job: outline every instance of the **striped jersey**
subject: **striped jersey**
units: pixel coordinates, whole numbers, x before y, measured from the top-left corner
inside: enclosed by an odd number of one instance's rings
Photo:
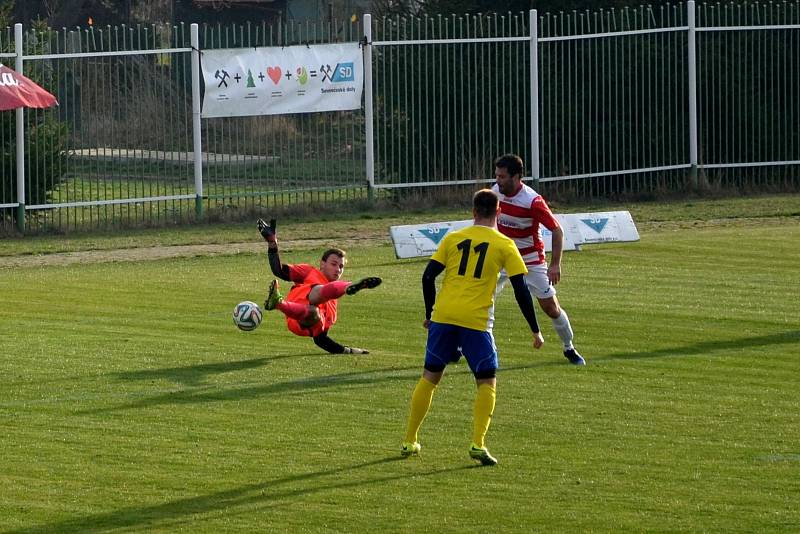
[[[512,196],[506,196],[500,192],[496,183],[492,188],[500,200],[501,213],[497,220],[497,226],[499,231],[513,240],[527,265],[538,265],[545,262],[544,244],[541,234],[540,224],[552,231],[559,227],[559,223],[551,211],[544,198],[528,185],[522,183],[521,189]]]

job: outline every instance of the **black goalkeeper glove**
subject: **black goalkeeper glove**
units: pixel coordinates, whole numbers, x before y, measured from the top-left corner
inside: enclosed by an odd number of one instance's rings
[[[369,354],[369,350],[353,347],[344,347],[344,353],[347,354]]]
[[[262,219],[258,219],[257,224],[259,231],[264,239],[269,243],[277,243],[276,226],[276,219],[271,219],[269,225]]]

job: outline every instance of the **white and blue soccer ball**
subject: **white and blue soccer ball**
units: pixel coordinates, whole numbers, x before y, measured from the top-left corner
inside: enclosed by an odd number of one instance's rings
[[[263,313],[260,307],[255,302],[249,301],[243,301],[236,305],[233,312],[233,322],[241,331],[251,331],[257,328],[261,323],[263,317]]]

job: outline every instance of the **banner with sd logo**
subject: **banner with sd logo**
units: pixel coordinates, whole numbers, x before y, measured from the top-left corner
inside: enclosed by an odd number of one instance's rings
[[[363,65],[362,50],[358,42],[350,43],[301,45],[297,46],[204,50],[200,56],[205,90],[201,116],[205,118],[300,113],[360,109],[363,89]]]
[[[564,233],[562,251],[579,250],[582,245],[589,244],[638,241],[640,237],[630,212],[626,211],[555,214]],[[390,226],[390,236],[395,248],[395,254],[398,259],[428,256],[433,254],[446,233],[474,224],[472,219],[464,220],[411,225]],[[547,253],[552,250],[552,233],[540,225],[541,237]]]

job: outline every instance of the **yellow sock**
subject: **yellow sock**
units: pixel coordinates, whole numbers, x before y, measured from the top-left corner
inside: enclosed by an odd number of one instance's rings
[[[410,409],[405,439],[404,441],[412,443],[417,441],[418,433],[420,427],[429,410],[436,385],[430,382],[424,378],[420,378],[415,388],[411,398]]]
[[[495,405],[496,397],[496,388],[488,384],[481,384],[478,389],[474,405],[474,413],[473,444],[479,447],[484,447],[484,439],[489,427]]]

